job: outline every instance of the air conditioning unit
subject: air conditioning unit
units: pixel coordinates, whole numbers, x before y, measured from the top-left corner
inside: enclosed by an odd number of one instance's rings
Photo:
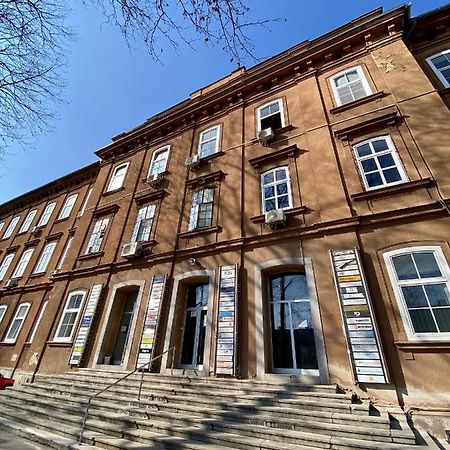
[[[30,234],[31,234],[36,237],[37,237],[41,234],[42,230],[42,228],[37,226],[35,226],[30,230]]]
[[[128,243],[123,246],[121,256],[127,258],[132,258],[140,256],[142,253],[142,243],[140,242],[130,242],[132,243]]]
[[[18,284],[17,280],[13,279],[9,279],[5,281],[4,286],[5,288],[9,289],[17,286]]]
[[[51,279],[57,274],[60,272],[60,269],[56,269],[52,271],[49,274],[49,278]]]
[[[154,187],[158,187],[162,182],[164,178],[164,174],[162,173],[158,173],[156,174],[152,174],[147,177],[147,183],[151,185],[150,186]]]
[[[281,209],[276,209],[265,213],[265,223],[269,225],[273,229],[280,228],[286,225],[286,216],[283,210]]]
[[[186,159],[185,164],[187,166],[191,169],[193,169],[199,166],[201,161],[199,156],[200,155],[196,154],[192,156],[191,156]]]
[[[274,134],[272,128],[269,127],[258,132],[258,140],[263,146],[267,146],[273,139],[274,138]]]

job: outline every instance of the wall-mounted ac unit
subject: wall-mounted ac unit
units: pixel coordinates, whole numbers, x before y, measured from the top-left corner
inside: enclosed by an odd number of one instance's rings
[[[140,256],[142,253],[142,243],[140,242],[132,242],[124,245],[122,248],[121,256],[127,258],[134,258]]]
[[[146,180],[149,185],[153,187],[157,187],[160,186],[164,178],[164,174],[162,173],[159,173],[155,174],[150,174],[147,178],[147,180]]]
[[[35,226],[31,228],[30,233],[31,234],[35,237],[38,237],[42,232],[42,228],[37,226]]]
[[[269,127],[258,132],[258,140],[263,146],[267,146],[273,139],[274,138],[274,134],[272,128]]]
[[[199,156],[200,155],[196,154],[192,156],[191,156],[186,159],[185,164],[187,166],[191,169],[193,169],[199,166],[201,161]]]
[[[13,279],[9,279],[5,281],[4,286],[5,288],[9,289],[17,286],[18,284],[17,280]]]
[[[283,210],[281,209],[276,209],[265,213],[265,223],[269,225],[273,229],[279,228],[285,226],[286,222],[286,216]]]

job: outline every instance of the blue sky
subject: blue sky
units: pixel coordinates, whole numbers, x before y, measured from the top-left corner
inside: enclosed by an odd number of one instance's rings
[[[92,8],[83,8],[80,1],[71,3],[81,5],[69,16],[69,24],[77,31],[77,37],[69,44],[66,72],[66,84],[63,103],[57,106],[58,118],[52,122],[52,131],[35,139],[34,145],[24,150],[21,146],[12,146],[0,165],[0,204],[96,160],[95,151],[110,142],[112,136],[130,129],[144,121],[149,117],[187,98],[190,93],[222,77],[237,68],[219,48],[200,46],[195,50],[184,48],[179,55],[168,46],[163,53],[163,64],[153,62],[143,47],[137,44],[130,50],[117,30],[106,24],[102,15]],[[252,34],[256,45],[255,54],[259,57],[269,57],[306,39],[313,39],[381,5],[387,10],[400,5],[399,1],[345,0],[336,1],[266,0],[251,0],[250,5],[259,11],[260,16],[275,16],[286,19],[270,24],[270,30],[262,28],[255,29]],[[418,15],[445,4],[445,1],[429,0],[415,0],[412,5],[413,15]],[[248,61],[245,66],[249,67],[255,63]]]

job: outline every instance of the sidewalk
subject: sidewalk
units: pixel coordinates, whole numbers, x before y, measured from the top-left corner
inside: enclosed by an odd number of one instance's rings
[[[0,449],[3,450],[46,450],[51,448],[49,447],[43,446],[39,444],[29,441],[25,440],[25,439],[10,433],[4,430],[0,430]]]

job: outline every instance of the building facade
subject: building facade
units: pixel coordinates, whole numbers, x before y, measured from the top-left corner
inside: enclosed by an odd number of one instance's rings
[[[450,6],[411,19],[408,5],[386,12],[379,8],[313,41],[304,42],[250,69],[239,69],[222,79],[191,94],[187,100],[155,116],[134,129],[114,137],[111,143],[96,152],[100,161],[0,206],[0,366],[3,372],[30,378],[37,373],[62,373],[84,366],[129,371],[161,354],[152,371],[221,376],[280,380],[288,377],[304,383],[334,383],[380,402],[434,413],[448,404],[450,384],[444,375],[450,369],[450,279],[449,216],[450,194],[448,125],[450,121]]]

